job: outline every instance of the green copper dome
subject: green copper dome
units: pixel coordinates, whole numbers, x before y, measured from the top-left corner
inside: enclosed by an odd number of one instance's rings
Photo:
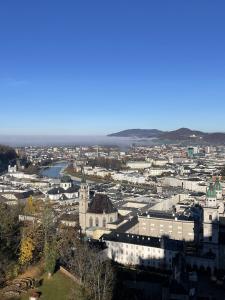
[[[222,190],[222,186],[221,185],[218,177],[217,176],[216,181],[214,185],[215,190],[217,191],[221,191]]]
[[[207,193],[206,194],[207,198],[216,198],[216,191],[212,182],[207,190]]]

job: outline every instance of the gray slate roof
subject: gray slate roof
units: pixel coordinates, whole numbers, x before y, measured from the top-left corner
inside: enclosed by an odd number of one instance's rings
[[[110,213],[117,212],[117,210],[112,203],[108,196],[104,194],[96,194],[93,199],[89,206],[88,211],[88,213],[93,213],[100,214],[104,213],[108,214]]]

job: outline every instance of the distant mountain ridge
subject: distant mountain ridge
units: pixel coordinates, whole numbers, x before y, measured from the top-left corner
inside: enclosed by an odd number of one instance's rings
[[[163,131],[155,129],[130,129],[121,131],[116,133],[110,134],[107,136],[116,137],[120,137],[143,138],[154,138],[162,140],[179,141],[189,141],[191,140],[196,142],[198,141],[215,144],[224,144],[225,142],[225,133],[218,132],[212,133],[208,133],[187,128],[182,128],[172,131]]]
[[[107,136],[118,137],[131,137],[146,138],[157,137],[164,132],[156,129],[129,129],[127,130],[121,131],[117,133],[110,134]]]

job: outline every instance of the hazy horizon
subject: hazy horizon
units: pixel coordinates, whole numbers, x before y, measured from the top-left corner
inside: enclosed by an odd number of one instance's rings
[[[95,145],[110,146],[119,146],[125,148],[133,143],[138,143],[141,141],[146,140],[145,144],[152,144],[151,139],[141,139],[118,137],[109,137],[105,135],[98,136],[92,135],[51,135],[53,136],[47,135],[0,135],[0,144],[3,144],[16,147],[29,146],[62,146],[66,145],[71,146],[75,145],[80,146],[91,146]]]
[[[126,147],[133,143],[136,143],[148,145],[153,143],[152,138],[130,137],[113,137],[106,135],[90,135],[60,134],[37,134],[23,135],[19,134],[15,135],[11,134],[0,134],[0,144],[3,144],[16,147],[17,146],[53,146],[73,145],[82,146],[105,145],[109,146],[112,145],[116,145],[122,147]],[[116,133],[116,131],[112,132],[107,133],[109,134]],[[140,129],[147,129],[145,128],[137,128]],[[129,129],[135,129],[134,127]],[[170,131],[169,129],[164,131]],[[223,133],[223,131],[217,131]],[[153,128],[146,128],[149,129],[153,129]],[[199,130],[197,129],[191,129],[194,130]],[[155,130],[159,128],[154,128]],[[207,132],[206,130],[202,132]],[[207,133],[212,133],[211,131]]]

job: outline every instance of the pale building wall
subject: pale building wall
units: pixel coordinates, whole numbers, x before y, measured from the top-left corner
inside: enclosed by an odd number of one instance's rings
[[[157,203],[151,207],[151,210],[168,211],[171,210],[173,205],[175,205],[179,202],[183,200],[183,198],[186,198],[186,195],[184,194],[180,194],[178,195],[172,196],[172,197],[167,199],[163,199],[161,202]]]
[[[107,223],[111,223],[117,221],[118,217],[118,213],[116,212],[108,214],[99,214],[87,213],[86,216],[86,227],[106,227],[107,225]]]
[[[132,169],[143,169],[151,167],[152,163],[151,162],[143,161],[130,161],[126,163],[126,166]]]
[[[144,246],[135,244],[131,244],[120,242],[106,241],[107,249],[106,251],[107,257],[115,261],[124,265],[140,265],[149,266],[157,268],[161,268],[170,269],[172,268],[172,260],[178,252],[174,251],[168,251],[164,249],[148,246]]]
[[[218,243],[218,234],[219,230],[218,225],[218,209],[214,207],[204,207],[203,212],[204,216],[203,221],[203,237],[205,242],[216,243]]]
[[[171,177],[165,177],[164,179],[163,177],[162,184],[165,186],[179,187],[192,191],[197,192],[201,192],[206,193],[207,189],[207,185],[204,185],[204,182],[200,181],[193,181],[179,178]]]
[[[138,218],[139,222],[139,234],[141,235],[157,237],[167,236],[172,239],[178,240],[193,241],[195,237],[194,230],[194,221],[187,221],[172,219],[165,219],[146,217],[141,217],[141,216]]]
[[[168,162],[168,160],[158,159],[157,159],[153,161],[153,165],[156,166],[165,166]]]
[[[70,199],[77,198],[79,197],[79,193],[78,192],[70,193],[65,193],[67,192],[63,193],[66,197]]]
[[[61,195],[62,194],[49,194],[48,196],[50,200],[52,200],[56,201],[60,199]]]
[[[60,185],[60,187],[66,190],[72,186],[72,183],[68,182],[61,182]]]
[[[149,176],[159,176],[163,174],[165,172],[169,170],[163,169],[156,169],[152,168],[148,170]]]

